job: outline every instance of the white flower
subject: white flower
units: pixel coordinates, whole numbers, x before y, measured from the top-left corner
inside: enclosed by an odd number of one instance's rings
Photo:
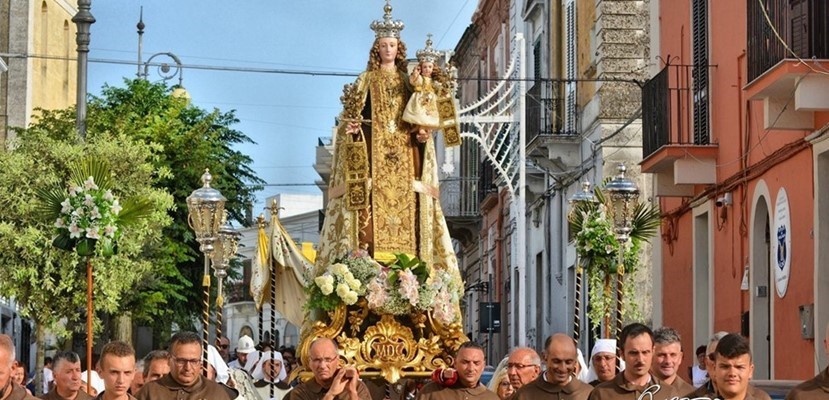
[[[341,263],[336,263],[338,264],[334,264],[329,267],[330,272],[340,276],[345,276],[346,273],[349,273],[348,268],[346,265]]]
[[[334,279],[330,274],[326,273],[315,278],[314,281],[317,285],[318,287],[322,288],[323,285],[327,285],[333,287]],[[326,295],[331,293],[329,292],[330,293],[326,293]]]
[[[336,288],[337,295],[341,298],[343,298],[351,291],[346,283],[339,283]]]
[[[54,226],[57,228],[65,228],[66,226],[64,219],[61,217],[55,221]]]
[[[74,223],[72,223],[69,227],[68,229],[70,233],[70,238],[80,238],[81,236],[81,229]]]
[[[66,198],[60,205],[62,206],[61,211],[61,213],[65,213],[66,214],[70,213],[73,209],[71,202],[69,198]]]
[[[104,229],[105,235],[109,237],[114,237],[115,232],[117,231],[117,227],[112,225],[107,225]]]
[[[115,199],[111,208],[111,212],[115,215],[118,215],[122,209],[117,199]]]
[[[97,190],[98,186],[95,184],[94,179],[91,175],[84,183],[84,188],[88,190]]]
[[[103,198],[105,201],[113,201],[114,199],[114,197],[111,191],[109,190],[107,190],[104,195]]]
[[[346,277],[345,280],[350,289],[355,291],[360,289],[362,285],[360,281],[351,276],[351,278]]]
[[[347,293],[346,294],[346,295],[342,297],[343,300],[346,305],[352,305],[356,303],[358,298],[358,296],[356,292],[351,291]]]
[[[85,210],[81,207],[80,207],[74,210],[73,214],[79,217],[83,217],[85,214]]]
[[[92,239],[100,239],[100,235],[96,226],[92,226],[86,229],[86,237]]]
[[[86,194],[84,199],[83,204],[88,207],[93,207],[95,204],[95,200],[91,195],[87,194]]]
[[[334,288],[332,284],[324,284],[319,286],[322,293],[322,294],[326,296],[331,294],[334,290]]]
[[[69,192],[71,197],[75,197],[79,194],[83,193],[83,191],[84,191],[82,187],[74,186],[69,188]]]
[[[97,206],[96,206],[91,210],[90,217],[93,219],[97,219],[101,218],[101,215],[99,210]]]

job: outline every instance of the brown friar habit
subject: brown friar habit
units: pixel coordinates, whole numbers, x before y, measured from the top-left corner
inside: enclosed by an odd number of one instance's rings
[[[28,393],[25,387],[15,384],[11,384],[12,388],[11,392],[6,400],[36,400],[37,398],[33,396]],[[2,396],[4,392],[0,392],[0,396]]]
[[[55,386],[50,392],[41,396],[40,399],[45,400],[64,400],[65,398],[61,396],[57,393],[57,389]],[[94,398],[82,390],[80,390],[74,400],[93,400]],[[13,396],[9,399],[16,399]],[[20,399],[24,399],[21,396]]]
[[[521,387],[510,399],[515,400],[549,399],[568,400],[586,400],[594,387],[573,377],[566,385],[555,385],[546,381],[544,374],[541,374],[537,379]]]
[[[828,367],[813,378],[798,385],[789,392],[785,399],[788,400],[804,400],[825,399],[829,399],[829,367]]]
[[[688,383],[680,377],[678,375],[670,386],[672,386],[675,393],[679,394],[684,393],[688,393],[693,392],[696,388],[692,385]]]
[[[719,399],[723,398],[714,389],[712,383],[709,381],[692,392],[680,397],[692,399],[699,398]],[[756,388],[750,384],[749,384],[747,388],[746,396],[744,400],[771,400],[770,396],[764,391]]]
[[[499,400],[497,394],[488,390],[485,386],[479,383],[476,387],[472,388],[463,387],[459,382],[450,387],[445,387],[434,382],[430,382],[422,388],[417,397],[418,400],[467,400],[471,399],[492,400]]]
[[[651,374],[651,380],[646,386],[638,386],[626,381],[624,377],[624,372],[620,372],[614,379],[603,383],[594,388],[589,397],[589,400],[638,400],[645,391],[653,395],[643,397],[654,400],[668,400],[678,396],[672,387],[659,380]]]
[[[312,378],[308,381],[300,384],[287,393],[285,399],[290,400],[318,400],[323,398],[329,389],[323,387]],[[357,385],[358,397],[361,400],[371,400],[371,395],[366,385],[360,380]],[[337,400],[343,400],[350,399],[347,390],[345,390],[334,398]]]
[[[158,380],[147,383],[139,391],[135,397],[139,400],[169,400],[186,399],[199,400],[203,399],[208,400],[230,400],[233,398],[226,389],[222,385],[199,376],[196,382],[190,386],[184,386],[175,381],[169,373]]]

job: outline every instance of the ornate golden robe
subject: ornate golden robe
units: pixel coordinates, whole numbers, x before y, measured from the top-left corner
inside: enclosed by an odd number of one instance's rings
[[[417,256],[434,268],[448,269],[460,283],[457,261],[444,217],[439,202],[439,185],[433,138],[423,144],[417,143],[410,131],[411,126],[401,119],[405,107],[411,95],[407,76],[398,72],[376,70],[362,73],[353,86],[353,92],[345,95],[343,100],[345,107],[334,141],[334,152],[328,199],[314,276],[321,274],[334,260],[353,250],[367,247],[374,258],[381,262],[393,261],[395,253],[405,253]],[[361,163],[345,149],[355,142],[355,136],[346,132],[348,108],[360,110],[362,114],[364,139],[357,135],[356,141],[364,140],[368,163],[367,188],[366,207],[358,210],[350,210],[346,203],[349,196],[346,175],[355,176],[353,163]]]

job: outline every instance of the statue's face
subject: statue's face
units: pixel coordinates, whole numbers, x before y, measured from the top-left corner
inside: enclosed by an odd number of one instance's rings
[[[398,52],[398,39],[394,38],[382,38],[378,40],[377,47],[379,52],[381,64],[385,64],[394,63],[396,57]]]

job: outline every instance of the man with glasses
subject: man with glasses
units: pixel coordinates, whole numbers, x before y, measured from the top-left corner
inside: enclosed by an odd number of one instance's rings
[[[371,400],[371,396],[367,387],[359,378],[357,370],[352,366],[341,367],[340,360],[336,343],[328,338],[318,338],[311,343],[308,354],[310,368],[313,373],[313,378],[298,385],[288,393],[286,399],[291,400]]]
[[[547,340],[549,344],[545,351],[547,370],[536,379],[520,388],[512,398],[512,400],[526,400],[552,398],[563,400],[586,400],[592,390],[591,386],[575,378],[578,353],[573,339],[567,335],[559,333],[552,336]]]
[[[531,348],[525,347],[520,347],[513,350],[510,354],[507,363],[507,373],[511,384],[516,391],[525,385],[535,380],[541,372],[541,361],[537,352]]]
[[[235,397],[230,389],[210,380],[205,379],[202,375],[202,350],[201,337],[194,332],[179,332],[172,337],[169,348],[169,357],[170,372],[159,379],[148,383],[137,393],[137,399],[141,400],[194,399],[229,400]]]
[[[229,363],[229,346],[230,342],[227,337],[220,337],[216,339],[216,347],[221,357],[225,363]]]

